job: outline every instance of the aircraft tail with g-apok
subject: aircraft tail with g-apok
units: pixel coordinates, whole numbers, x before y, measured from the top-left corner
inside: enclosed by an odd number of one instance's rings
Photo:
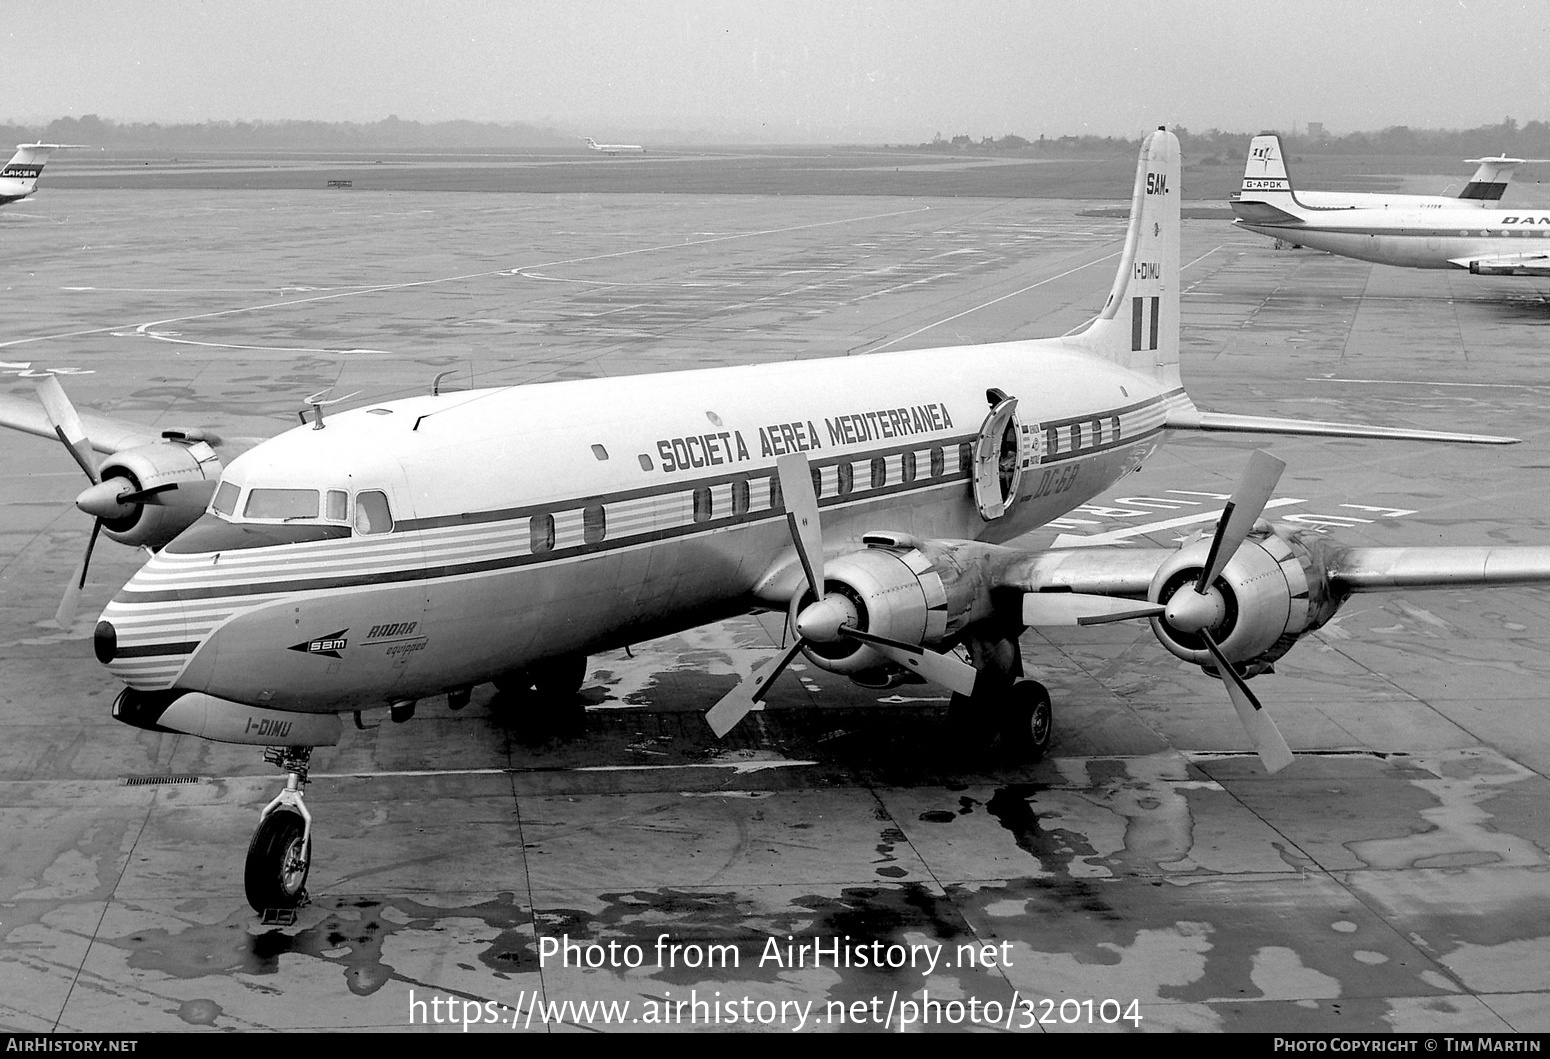
[[[1550,209],[1529,207],[1506,210],[1497,201],[1512,167],[1531,159],[1475,159],[1482,166],[1464,192],[1469,198],[1310,192],[1294,188],[1277,136],[1265,135],[1252,140],[1240,192],[1230,200],[1237,226],[1275,239],[1282,244],[1300,246],[1380,264],[1426,269],[1464,269],[1479,275],[1550,276]]]
[[[343,716],[384,706],[400,722],[431,698],[461,709],[481,683],[570,709],[589,655],[760,608],[786,612],[793,639],[708,710],[712,731],[729,732],[796,657],[871,687],[922,678],[952,691],[949,721],[977,746],[1037,759],[1050,747],[1054,714],[1047,689],[1022,674],[1023,629],[1146,619],[1167,651],[1218,676],[1254,750],[1273,771],[1293,755],[1247,682],[1327,621],[1353,591],[1550,580],[1550,548],[1350,549],[1317,534],[1276,529],[1260,519],[1282,468],[1272,455],[1253,455],[1214,532],[1173,547],[1031,549],[1016,539],[1109,489],[1179,430],[1506,443],[1512,438],[1202,412],[1179,379],[1179,143],[1160,129],[1141,147],[1124,249],[1111,292],[1093,323],[1069,337],[425,395],[336,411],[314,394],[311,420],[222,464],[216,443],[193,432],[129,440],[106,457],[53,379],[43,382],[46,425],[0,400],[0,423],[63,439],[94,482],[78,503],[115,540],[159,549],[104,609],[93,635],[95,654],[125,686],[113,707],[117,719],[141,728],[259,746],[287,775],[287,786],[262,812],[244,869],[248,899],[258,910],[300,903],[313,851],[313,822],[302,793],[313,747],[339,741]]]

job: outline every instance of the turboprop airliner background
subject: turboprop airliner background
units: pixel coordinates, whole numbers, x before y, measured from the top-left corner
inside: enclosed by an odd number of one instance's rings
[[[1526,207],[1504,211],[1495,201],[1519,159],[1477,159],[1481,167],[1460,198],[1301,191],[1294,187],[1276,136],[1260,136],[1252,141],[1240,193],[1230,200],[1237,226],[1289,243],[1376,263],[1415,268],[1458,268],[1482,275],[1550,275],[1550,209]]]
[[[193,430],[158,432],[76,412],[56,376],[39,378],[41,402],[0,399],[0,423],[62,440],[91,483],[76,501],[101,535],[159,550],[105,608],[92,639],[96,656],[125,686],[113,706],[117,719],[140,728],[258,746],[288,775],[285,789],[265,808],[248,850],[244,885],[255,909],[300,903],[312,855],[312,818],[302,793],[313,747],[339,741],[343,715],[384,706],[400,722],[433,697],[459,709],[478,684],[537,691],[543,709],[571,709],[590,654],[759,608],[787,613],[793,641],[708,709],[712,730],[730,731],[797,656],[872,687],[925,679],[953,692],[950,723],[963,739],[1036,758],[1049,747],[1054,716],[1047,689],[1022,675],[1023,629],[1147,619],[1166,652],[1217,675],[1253,747],[1272,770],[1294,758],[1248,684],[1359,591],[1550,580],[1550,548],[1359,548],[1261,521],[1281,461],[1256,453],[1214,531],[1173,547],[1030,549],[1017,538],[1097,495],[1140,466],[1172,429],[1504,443],[1512,439],[1201,412],[1184,391],[1179,374],[1179,156],[1177,139],[1159,130],[1141,147],[1126,240],[1111,292],[1093,323],[1070,337],[449,393],[337,409],[318,393],[305,425],[250,448]]]
[[[1360,192],[1332,192],[1297,189],[1296,198],[1307,207],[1331,209],[1360,208],[1492,208],[1502,197],[1517,167],[1533,160],[1503,156],[1465,160],[1479,168],[1456,196]],[[1255,192],[1291,189],[1279,136],[1262,135],[1252,138],[1240,192]]]

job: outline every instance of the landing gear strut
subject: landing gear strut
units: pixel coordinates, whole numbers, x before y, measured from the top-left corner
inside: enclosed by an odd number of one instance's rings
[[[286,786],[264,809],[248,850],[245,868],[245,892],[250,905],[260,913],[273,909],[293,909],[306,902],[305,882],[310,868],[312,819],[303,801],[302,788],[306,781],[312,747],[272,747],[265,750],[265,760],[288,772]]]
[[[1024,763],[1041,761],[1049,747],[1053,730],[1053,710],[1047,689],[1037,681],[1024,678],[1017,629],[969,638],[966,643],[977,674],[972,695],[952,694],[949,706],[949,722],[966,752],[979,753],[998,741],[1003,754]]]

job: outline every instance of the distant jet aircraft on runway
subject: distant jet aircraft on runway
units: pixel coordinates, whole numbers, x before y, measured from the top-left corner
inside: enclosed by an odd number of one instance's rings
[[[589,149],[606,153],[612,156],[622,153],[635,153],[642,154],[646,153],[644,146],[629,144],[599,144],[589,137],[585,141]]]
[[[1252,142],[1239,195],[1230,200],[1237,226],[1289,243],[1380,264],[1431,269],[1458,268],[1482,275],[1550,276],[1550,208],[1502,210],[1497,201],[1512,169],[1526,159],[1477,159],[1481,167],[1459,198],[1363,193],[1306,192],[1294,189],[1276,136],[1260,136]]]
[[[0,172],[0,206],[30,196],[35,192],[40,175],[52,151],[80,146],[68,144],[31,143],[18,145],[16,152]]]
[[[1356,592],[1550,581],[1550,547],[1359,547],[1261,521],[1283,463],[1255,452],[1213,531],[1169,547],[1032,548],[1018,539],[1111,488],[1178,430],[1507,443],[1508,438],[1201,412],[1180,383],[1180,159],[1176,136],[1160,129],[1145,140],[1138,159],[1127,238],[1109,297],[1091,325],[1066,337],[443,393],[386,401],[326,415],[324,395],[312,395],[314,421],[256,445],[222,467],[220,438],[193,431],[153,431],[75,412],[55,375],[39,373],[39,405],[0,393],[0,424],[62,441],[92,483],[75,501],[100,530],[122,543],[160,549],[110,601],[93,633],[95,655],[123,684],[113,716],[137,728],[263,747],[288,784],[262,812],[246,858],[245,891],[256,910],[299,905],[312,855],[312,817],[302,797],[313,747],[339,741],[343,716],[385,706],[394,721],[409,721],[420,699],[464,707],[474,686],[491,682],[538,710],[574,709],[590,655],[761,608],[787,613],[791,640],[707,711],[709,729],[724,736],[796,658],[874,688],[922,678],[952,691],[949,719],[980,754],[997,738],[1002,751],[1036,759],[1050,746],[1053,712],[1046,687],[1024,677],[1019,638],[1025,629],[1147,619],[1167,652],[1214,675],[1269,771],[1289,765],[1294,756],[1248,685]]]

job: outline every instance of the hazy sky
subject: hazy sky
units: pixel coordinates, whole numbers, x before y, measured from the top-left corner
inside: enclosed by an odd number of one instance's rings
[[[1550,3],[1545,0],[984,0],[748,0],[207,0],[33,0],[8,4],[0,24],[1,118],[29,122],[92,114],[122,122],[287,119],[524,121],[620,140],[670,128],[782,139],[917,141],[943,135],[1139,134],[1161,123],[1244,132],[1322,120],[1334,133],[1396,125],[1443,128],[1550,118]]]

